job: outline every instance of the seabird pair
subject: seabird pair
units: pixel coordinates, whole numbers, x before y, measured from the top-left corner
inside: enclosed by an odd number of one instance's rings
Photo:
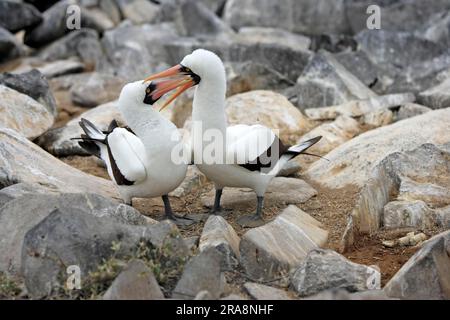
[[[257,214],[242,217],[237,221],[244,227],[254,227],[263,224],[262,211],[265,192],[272,178],[276,176],[286,162],[300,154],[320,140],[320,136],[294,146],[285,146],[272,130],[261,125],[241,125],[227,126],[225,109],[226,78],[224,65],[217,55],[207,50],[199,49],[188,55],[177,65],[165,71],[153,75],[144,80],[128,84],[122,90],[119,100],[119,107],[129,128],[119,128],[114,122],[107,132],[102,132],[84,118],[80,123],[85,133],[80,144],[84,149],[104,160],[111,178],[116,183],[125,202],[131,204],[132,197],[163,197],[167,219],[173,219],[178,224],[188,224],[193,222],[176,216],[172,213],[167,194],[181,183],[186,174],[187,162],[173,161],[173,148],[181,143],[181,138],[175,125],[160,115],[159,112],[148,106],[153,104],[168,92],[176,90],[160,109],[164,108],[183,92],[193,86],[197,86],[194,96],[192,116],[193,124],[190,146],[183,146],[184,152],[188,153],[188,157],[215,186],[215,198],[213,213],[221,214],[220,203],[223,187],[245,187],[254,190],[257,196]],[[216,162],[210,163],[203,151],[211,145],[211,137],[205,139],[205,133],[213,131],[224,139],[217,146],[213,153],[223,155]],[[196,123],[201,125],[201,130],[195,127]]]

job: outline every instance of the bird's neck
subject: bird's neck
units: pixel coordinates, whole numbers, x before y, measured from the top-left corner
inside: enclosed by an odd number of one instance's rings
[[[203,79],[198,85],[195,92],[193,103],[192,120],[196,123],[202,126],[203,130],[212,129],[220,130],[224,134],[226,133],[227,121],[226,119],[225,108],[226,78],[219,77],[214,79]]]

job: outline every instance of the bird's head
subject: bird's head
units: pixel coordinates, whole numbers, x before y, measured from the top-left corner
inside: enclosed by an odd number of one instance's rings
[[[161,110],[167,106],[181,94],[188,89],[198,84],[202,81],[210,81],[216,78],[225,79],[225,70],[221,59],[214,53],[210,51],[202,49],[197,49],[190,54],[184,57],[180,63],[166,70],[150,76],[144,80],[144,83],[151,81],[151,92],[146,94],[150,95],[145,103],[153,104],[165,94],[176,89],[174,93],[165,103],[161,108]]]
[[[153,104],[153,100],[151,94],[154,89],[154,82],[144,82],[141,80],[128,83],[122,88],[119,98],[119,101],[122,101],[124,105],[132,103],[141,104],[139,103]]]

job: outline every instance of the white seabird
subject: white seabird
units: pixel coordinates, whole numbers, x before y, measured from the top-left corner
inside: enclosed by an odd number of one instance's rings
[[[166,218],[173,220],[177,225],[186,225],[193,224],[192,220],[182,218],[173,214],[168,197],[168,193],[178,187],[185,177],[187,169],[187,163],[180,161],[176,162],[172,161],[171,154],[174,147],[180,144],[181,137],[175,125],[164,117],[150,105],[154,102],[149,94],[152,90],[152,84],[146,84],[142,80],[125,85],[122,90],[118,102],[118,107],[129,127],[119,127],[114,120],[108,130],[103,132],[88,120],[82,118],[79,123],[85,133],[79,142],[80,146],[92,154],[100,158],[105,162],[109,176],[116,184],[119,192],[125,203],[132,205],[132,197],[150,198],[161,196],[164,203]]]
[[[212,52],[199,48],[183,58],[181,63],[167,70],[148,77],[145,81],[155,80],[152,95],[155,101],[166,93],[176,88],[177,90],[161,109],[165,107],[184,91],[197,84],[193,102],[191,142],[194,162],[200,171],[209,179],[214,182],[216,192],[213,213],[221,212],[220,201],[223,187],[245,187],[254,190],[257,196],[257,209],[255,215],[241,217],[237,222],[243,226],[253,227],[263,224],[262,213],[264,194],[272,178],[276,176],[279,171],[287,161],[306,151],[310,147],[320,140],[320,136],[294,146],[286,146],[282,143],[271,129],[260,125],[241,125],[227,126],[225,110],[226,76],[224,66],[220,58]],[[220,132],[224,139],[223,146],[224,162],[209,163],[205,160],[203,151],[211,144],[210,138],[205,138],[204,133],[211,129]],[[165,84],[171,81],[172,86],[160,85],[158,81]],[[196,124],[201,124],[201,131],[194,128]],[[223,152],[216,149],[216,152]]]

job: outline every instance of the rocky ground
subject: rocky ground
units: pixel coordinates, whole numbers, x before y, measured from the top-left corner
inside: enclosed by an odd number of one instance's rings
[[[33,299],[163,299],[449,299],[450,267],[450,102],[449,1],[386,0],[381,1],[349,0],[344,1],[178,0],[67,0],[63,1],[0,1],[0,158],[0,298]],[[123,85],[179,62],[183,56],[199,46],[216,52],[225,61],[228,85],[226,108],[229,123],[262,124],[278,130],[283,141],[293,143],[322,134],[322,140],[310,150],[327,159],[305,156],[290,162],[272,182],[267,193],[264,212],[267,223],[259,228],[243,229],[235,222],[240,215],[255,211],[254,194],[244,189],[224,189],[223,206],[228,209],[225,217],[207,215],[213,200],[212,184],[192,166],[183,184],[169,195],[176,212],[196,218],[200,222],[183,230],[164,220],[161,199],[136,199],[132,207],[122,204],[101,162],[85,153],[72,138],[82,134],[77,122],[81,116],[105,128],[113,118],[124,124],[115,102]],[[187,91],[163,112],[188,137],[193,91]],[[72,4],[80,6],[82,29],[68,32],[66,25],[66,9]],[[381,7],[381,30],[366,29],[366,8],[373,3]],[[74,265],[81,269],[81,289],[69,290],[67,268]]]

